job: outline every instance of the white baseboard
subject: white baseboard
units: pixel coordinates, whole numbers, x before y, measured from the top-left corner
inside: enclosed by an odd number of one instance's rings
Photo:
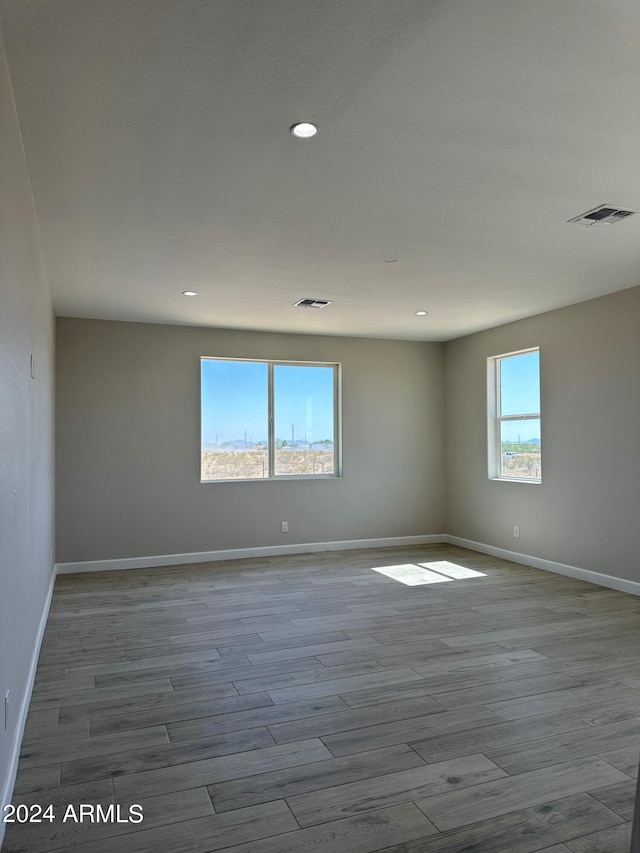
[[[4,783],[0,802],[2,806],[11,802],[16,778],[22,741],[30,703],[42,641],[47,622],[56,578],[56,571],[54,565],[50,584],[46,596],[36,635],[24,692],[20,706],[7,772]],[[2,842],[6,825],[0,819],[0,847]]]
[[[176,554],[78,562],[60,563],[56,565],[57,574],[158,567],[212,562],[328,551],[394,547],[428,544],[451,544],[532,567],[585,581],[597,585],[640,596],[640,583],[520,553],[447,534],[424,535],[283,545]]]
[[[354,540],[346,540],[327,542],[269,546],[200,552],[79,562],[58,563],[56,567],[58,574],[155,567],[214,562],[230,560],[341,550],[394,547],[414,545],[443,543],[445,539],[443,534],[422,535]]]
[[[640,583],[548,560],[508,550],[446,534],[442,537],[442,541],[468,549],[532,567],[555,573],[597,585],[640,596]]]

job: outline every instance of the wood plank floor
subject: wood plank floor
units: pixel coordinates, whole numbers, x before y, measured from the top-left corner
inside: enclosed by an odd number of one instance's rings
[[[55,821],[8,826],[2,853],[42,853],[72,849],[76,853],[305,853],[537,853],[628,853],[640,738],[640,599],[454,547],[440,545],[313,554],[170,568],[60,576],[56,584],[22,748],[14,804],[53,806]],[[88,810],[79,822],[79,805],[100,806],[107,823]],[[144,820],[129,823],[131,804],[140,804]]]

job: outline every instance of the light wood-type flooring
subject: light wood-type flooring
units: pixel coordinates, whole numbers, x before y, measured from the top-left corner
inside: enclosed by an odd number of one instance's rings
[[[72,850],[76,853],[316,853],[624,853],[628,852],[640,739],[640,598],[453,547],[437,545],[288,556],[201,565],[63,576],[57,580],[24,737],[14,803],[54,807],[55,821],[8,826],[4,853]],[[76,822],[80,805],[101,806],[110,822]],[[390,567],[412,581],[432,582],[413,586],[373,569]],[[127,823],[132,803],[142,808],[143,822]]]

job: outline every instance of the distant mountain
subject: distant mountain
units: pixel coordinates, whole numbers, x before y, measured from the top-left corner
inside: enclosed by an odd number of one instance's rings
[[[202,442],[202,448],[204,452],[214,452],[231,448],[235,450],[262,446],[266,448],[267,443],[266,440],[249,442],[242,439],[234,439],[236,440],[221,442],[217,444],[213,442]],[[333,449],[333,443],[329,441],[322,442],[308,442],[302,439],[296,439],[294,442],[294,447],[303,449],[308,448],[314,450],[326,450]],[[286,439],[277,439],[278,442],[282,441],[285,447],[291,447],[291,441]]]

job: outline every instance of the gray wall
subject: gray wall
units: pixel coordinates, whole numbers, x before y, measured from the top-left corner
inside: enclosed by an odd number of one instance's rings
[[[0,792],[5,796],[11,755],[17,734],[18,713],[27,689],[27,678],[53,569],[53,317],[41,259],[35,216],[3,49],[0,42]],[[4,695],[10,690],[10,718],[7,732],[2,724]],[[30,354],[35,355],[35,379],[30,379]]]
[[[533,556],[640,582],[639,506],[640,502],[640,288],[636,287],[446,343],[447,533]],[[489,482],[487,475],[486,357],[534,346],[540,346],[542,426],[542,485]],[[513,525],[520,525],[520,539],[513,538]]]
[[[71,562],[277,545],[444,533],[443,475],[443,346],[439,344],[261,333],[64,318],[57,321],[57,562]],[[342,362],[343,368],[343,420],[344,478],[331,480],[201,484],[199,480],[199,356]],[[280,533],[280,521],[289,521],[289,534]]]

